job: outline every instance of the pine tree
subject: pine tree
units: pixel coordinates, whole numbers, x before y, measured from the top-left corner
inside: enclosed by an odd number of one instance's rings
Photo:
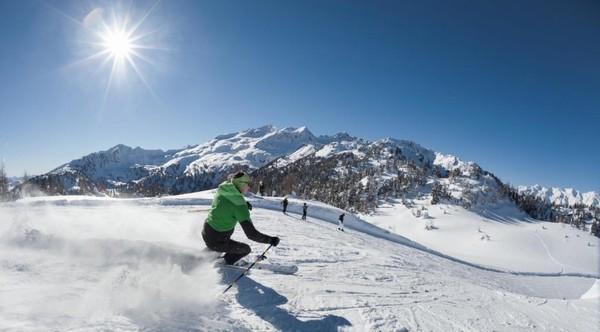
[[[8,199],[8,190],[9,188],[8,183],[8,179],[6,175],[4,164],[4,162],[0,163],[0,201],[4,201]]]
[[[439,203],[440,199],[441,185],[437,183],[433,185],[432,191],[432,195],[431,204],[434,205]]]

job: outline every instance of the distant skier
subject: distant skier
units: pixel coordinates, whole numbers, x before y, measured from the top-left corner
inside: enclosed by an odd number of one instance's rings
[[[600,232],[599,228],[598,223],[597,221],[594,221],[591,226],[591,234],[597,237],[600,237]]]
[[[286,195],[281,203],[283,206],[283,213],[286,214],[288,205],[288,200]]]
[[[214,197],[210,211],[203,227],[202,236],[207,248],[213,251],[221,252],[225,252],[224,259],[226,264],[233,264],[250,253],[252,249],[247,244],[235,241],[230,239],[238,222],[239,222],[247,238],[257,242],[269,244],[276,246],[279,244],[279,238],[266,235],[256,230],[250,218],[249,206],[242,195],[249,191],[250,176],[243,172],[238,172],[231,179],[220,184]]]
[[[344,231],[344,219],[345,213],[343,213],[338,217],[339,223],[339,225],[338,230],[343,231]]]
[[[259,192],[261,196],[265,196],[264,191],[265,191],[265,187],[263,181],[260,181],[259,184]]]
[[[306,202],[303,205],[302,216],[301,220],[306,220],[307,216],[307,212],[308,206]]]

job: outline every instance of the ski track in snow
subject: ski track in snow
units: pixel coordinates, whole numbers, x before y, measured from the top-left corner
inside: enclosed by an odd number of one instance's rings
[[[564,267],[570,265],[562,263],[555,259],[555,258],[551,253],[548,247],[545,242],[539,235],[536,230],[534,234],[539,241],[543,247],[548,257],[559,266],[560,266],[562,270],[560,271],[564,271]]]
[[[147,200],[142,204],[68,203],[0,207],[0,247],[3,253],[0,264],[0,326],[8,330],[39,331],[51,330],[246,331],[284,330],[289,331],[509,331],[529,330],[550,331],[594,331],[600,322],[600,309],[598,299],[583,300],[577,299],[595,280],[575,276],[521,275],[516,272],[507,273],[459,261],[397,241],[390,233],[390,241],[370,227],[347,221],[345,233],[336,230],[336,208],[312,207],[306,222],[294,214],[283,215],[272,202],[254,203],[253,218],[258,230],[281,237],[281,244],[266,254],[273,263],[297,264],[300,270],[292,276],[255,269],[226,294],[219,294],[238,274],[214,268],[201,251],[203,244],[198,231],[208,211],[186,212],[208,202],[199,198],[191,206],[187,200]],[[246,240],[241,230],[237,230],[233,238],[250,244],[255,254],[263,251],[266,246]],[[563,286],[565,282],[577,284],[577,291]],[[372,235],[361,232],[366,228]],[[323,221],[312,214],[331,221]]]

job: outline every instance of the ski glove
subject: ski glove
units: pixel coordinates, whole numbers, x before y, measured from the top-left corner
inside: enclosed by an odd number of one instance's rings
[[[270,242],[269,240],[269,244],[276,247],[279,244],[280,240],[278,237],[271,237]]]
[[[249,202],[245,202],[247,203],[248,210],[252,210],[252,206]]]

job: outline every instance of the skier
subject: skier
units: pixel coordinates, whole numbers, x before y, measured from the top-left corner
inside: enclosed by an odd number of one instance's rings
[[[597,221],[594,221],[591,226],[591,233],[593,236],[600,237],[599,234],[598,225]]]
[[[345,213],[343,213],[339,216],[338,221],[339,219],[339,225],[338,230],[343,231],[344,231],[344,219]]]
[[[250,176],[243,172],[238,172],[231,179],[220,184],[214,197],[210,211],[203,227],[202,236],[207,248],[213,251],[222,252],[226,253],[223,257],[226,264],[231,265],[247,255],[251,252],[250,246],[244,243],[238,242],[230,239],[238,222],[239,222],[247,238],[254,241],[278,246],[280,238],[266,235],[256,230],[250,218],[249,206],[241,194],[249,191]]]
[[[307,214],[307,212],[308,206],[306,202],[303,205],[302,219],[301,217],[302,220],[306,220]]]
[[[281,203],[283,206],[283,213],[286,214],[288,205],[288,200],[286,195]]]
[[[265,187],[263,182],[262,179],[259,183],[259,192],[261,196],[265,196],[264,193]]]

